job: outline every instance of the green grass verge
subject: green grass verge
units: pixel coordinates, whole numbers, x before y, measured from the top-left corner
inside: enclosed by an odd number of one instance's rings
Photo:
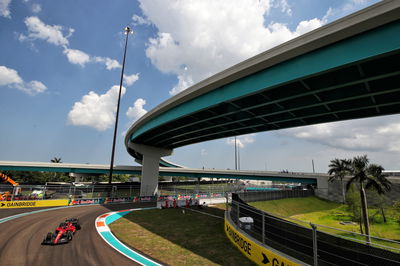
[[[360,227],[358,223],[343,225],[339,222],[352,220],[352,214],[347,209],[346,205],[330,202],[314,197],[308,197],[304,198],[296,198],[248,203],[250,205],[269,213],[281,216],[293,218],[305,222],[296,222],[307,227],[310,222],[312,223],[331,227],[349,231],[351,232],[360,233]],[[376,209],[370,208],[369,212],[371,224],[370,225],[370,234],[376,237],[400,241],[400,223],[396,220],[397,215],[396,210],[389,208],[386,211],[386,215],[388,219],[388,223],[384,223],[376,217],[372,217],[378,213]],[[320,227],[317,229],[323,231],[333,234],[361,239],[363,238],[350,233],[345,233],[337,230]],[[374,243],[382,244],[400,249],[400,245],[382,241],[373,240]]]
[[[116,221],[110,225],[112,232],[121,240],[128,245],[141,252],[165,264],[172,265],[254,265],[251,261],[246,258],[229,240],[224,233],[223,220],[203,214],[200,214],[186,209],[184,214],[181,209],[168,209],[164,210],[150,210],[133,212]],[[223,210],[212,208],[205,208],[204,211],[223,217]]]

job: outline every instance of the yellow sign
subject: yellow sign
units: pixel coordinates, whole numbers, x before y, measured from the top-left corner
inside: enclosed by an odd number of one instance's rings
[[[68,206],[68,200],[32,200],[30,201],[0,201],[0,209],[9,208],[21,208],[40,207],[63,206]]]
[[[285,266],[300,266],[300,264],[294,262],[260,245],[248,238],[238,231],[230,224],[225,217],[225,232],[228,237],[231,241],[231,242],[235,244],[243,254],[253,261],[259,265]]]

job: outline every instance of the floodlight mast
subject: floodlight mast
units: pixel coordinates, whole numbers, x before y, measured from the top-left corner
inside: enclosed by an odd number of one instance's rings
[[[111,185],[112,181],[113,168],[114,162],[115,149],[116,141],[117,130],[120,105],[121,92],[122,88],[123,78],[125,65],[127,46],[129,33],[133,32],[132,31],[130,27],[125,27],[124,30],[126,36],[124,52],[122,68],[120,82],[119,93],[118,98],[116,115],[114,131],[113,142],[112,149],[110,166],[109,175],[109,179],[108,184]]]

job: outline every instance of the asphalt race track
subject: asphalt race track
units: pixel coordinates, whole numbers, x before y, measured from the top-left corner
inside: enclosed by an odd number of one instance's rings
[[[56,265],[58,266],[71,265],[75,266],[80,265],[138,265],[113,249],[107,244],[103,240],[98,234],[94,226],[95,220],[101,214],[112,211],[143,207],[149,207],[149,204],[139,206],[136,204],[114,204],[112,205],[102,205],[86,206],[58,209],[32,214],[9,221],[0,224],[0,263],[2,266],[37,265]],[[41,243],[47,232],[54,231],[57,226],[64,220],[73,217],[79,218],[82,228],[74,236],[73,240],[67,244],[52,246],[42,246]],[[0,211],[2,217],[16,214],[15,209],[11,211],[5,210]],[[33,211],[37,210],[35,207],[30,209],[20,209],[19,213],[25,211]]]

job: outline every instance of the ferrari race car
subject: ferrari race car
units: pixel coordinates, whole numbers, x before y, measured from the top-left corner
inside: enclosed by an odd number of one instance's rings
[[[75,218],[69,218],[71,219],[66,219],[65,222],[60,223],[60,225],[55,229],[55,233],[49,232],[46,236],[44,240],[42,241],[42,245],[55,245],[67,243],[72,240],[73,235],[76,231],[81,229],[81,227],[79,223],[79,219]]]

